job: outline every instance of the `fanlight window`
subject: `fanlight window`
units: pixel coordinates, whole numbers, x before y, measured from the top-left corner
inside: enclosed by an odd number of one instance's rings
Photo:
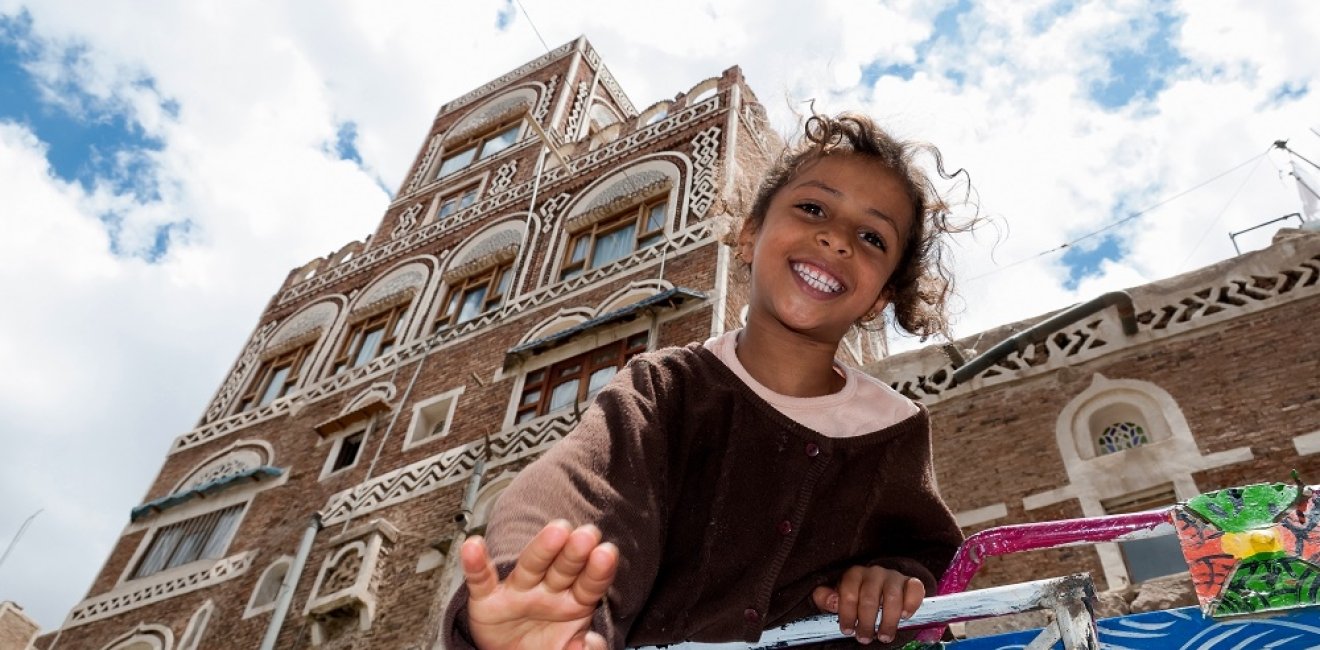
[[[505,123],[488,132],[461,145],[452,153],[445,156],[442,161],[436,178],[442,177],[465,168],[474,162],[486,159],[512,146],[516,142],[522,126],[521,117],[510,122]]]
[[[1116,422],[1105,428],[1096,441],[1098,451],[1103,455],[1141,446],[1149,443],[1150,439],[1144,427],[1134,422]]]
[[[567,246],[561,272],[561,281],[581,275],[586,270],[603,266],[628,256],[634,252],[657,244],[664,239],[664,226],[668,208],[666,198],[661,197],[640,204],[609,218],[602,220],[579,232],[575,233]]]

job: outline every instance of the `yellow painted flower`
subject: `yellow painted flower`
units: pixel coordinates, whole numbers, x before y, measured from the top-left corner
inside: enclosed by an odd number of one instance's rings
[[[1276,530],[1272,528],[1246,531],[1225,533],[1222,539],[1222,547],[1224,551],[1239,559],[1247,558],[1263,553],[1273,553],[1283,551],[1283,544]]]

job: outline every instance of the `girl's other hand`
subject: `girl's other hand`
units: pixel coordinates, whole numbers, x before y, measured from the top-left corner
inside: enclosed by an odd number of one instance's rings
[[[836,589],[825,586],[817,587],[812,594],[813,603],[822,611],[838,614],[841,633],[853,636],[862,644],[869,644],[873,637],[884,643],[890,643],[895,636],[900,619],[908,619],[918,609],[925,595],[925,588],[919,579],[907,576],[897,571],[875,566],[854,566],[845,572]]]
[[[587,525],[572,529],[564,520],[556,520],[547,525],[524,547],[511,574],[501,583],[482,538],[474,537],[465,541],[459,553],[469,591],[468,609],[469,629],[476,645],[483,650],[528,649],[605,650],[605,638],[589,629],[593,614],[614,578],[618,563],[618,549],[612,544],[601,542],[601,532],[594,526]]]

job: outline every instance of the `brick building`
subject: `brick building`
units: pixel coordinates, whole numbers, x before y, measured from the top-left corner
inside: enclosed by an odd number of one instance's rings
[[[177,437],[143,503],[132,509],[127,526],[88,592],[60,628],[37,641],[37,648],[126,649],[259,648],[269,628],[276,627],[278,648],[433,648],[443,602],[456,586],[456,547],[467,535],[482,529],[489,506],[518,469],[570,429],[582,407],[625,360],[640,351],[707,338],[737,322],[746,293],[731,278],[731,251],[718,243],[723,201],[755,180],[782,145],[737,67],[638,112],[587,41],[579,38],[441,107],[402,186],[370,237],[292,271],[271,301],[197,427]],[[877,356],[880,344],[872,337],[849,341],[858,361]],[[304,538],[310,541],[302,567],[298,566]]]
[[[930,408],[934,425],[935,460],[942,493],[967,533],[997,525],[1124,513],[1168,505],[1214,489],[1263,482],[1287,482],[1294,467],[1309,484],[1320,482],[1320,342],[1312,330],[1320,309],[1320,231],[1281,230],[1272,246],[1169,279],[1128,290],[1105,301],[1113,304],[1061,325],[1033,329],[1052,315],[1007,325],[942,346],[894,355],[869,365],[867,369]],[[973,588],[1090,571],[1100,589],[1122,590],[1134,583],[1186,570],[1173,537],[1034,552],[987,561]],[[981,351],[1017,336],[1007,356],[962,382],[954,382],[955,369]],[[1129,306],[1129,334],[1119,312]]]

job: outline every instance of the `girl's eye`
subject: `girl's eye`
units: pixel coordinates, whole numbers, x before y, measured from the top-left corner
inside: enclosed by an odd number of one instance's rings
[[[887,244],[882,236],[873,232],[864,232],[862,235],[862,239],[872,246],[874,246],[882,251],[887,251]]]
[[[798,209],[810,215],[817,217],[824,216],[823,208],[819,205],[814,203],[807,202],[801,203],[796,206]]]

